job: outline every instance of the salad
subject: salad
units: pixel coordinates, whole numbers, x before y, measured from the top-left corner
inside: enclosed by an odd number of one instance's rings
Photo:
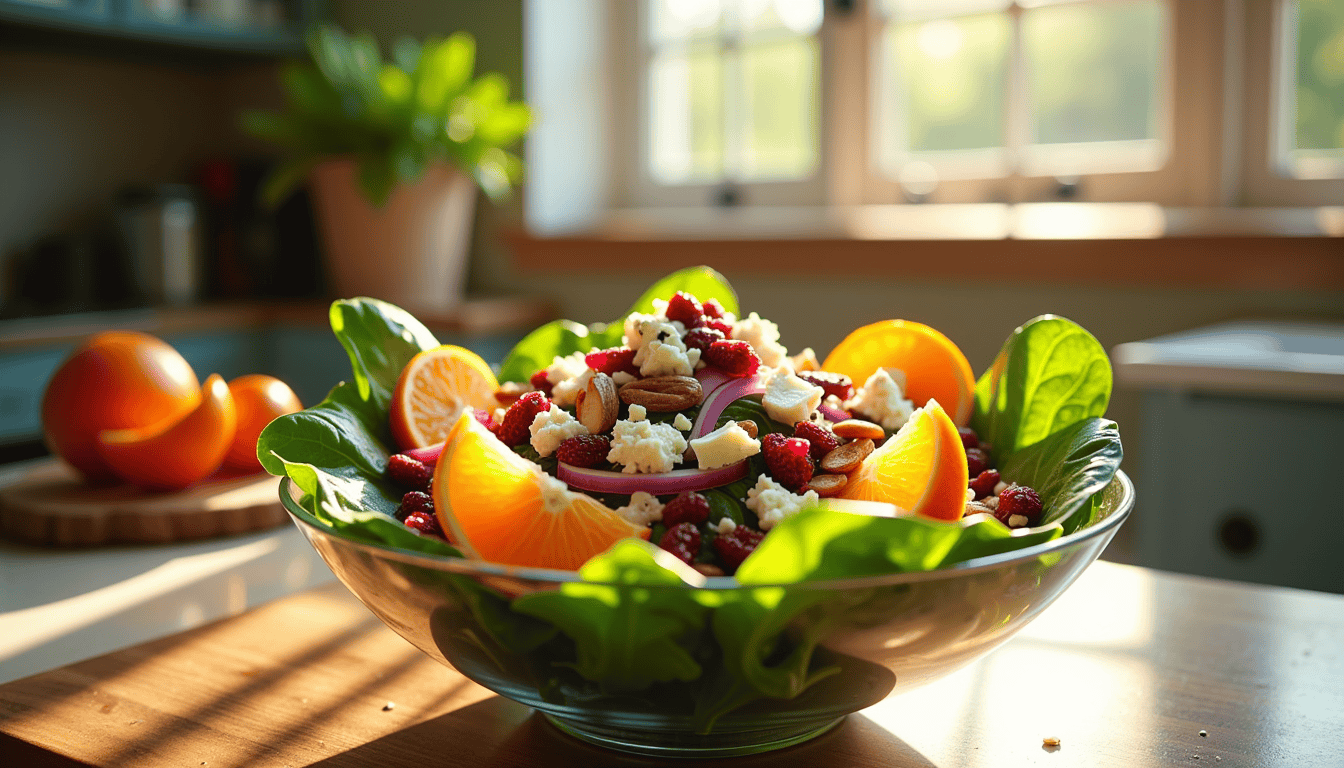
[[[697,721],[707,729],[719,715],[759,698],[790,699],[827,673],[809,666],[822,633],[785,631],[791,621],[816,613],[818,597],[780,600],[757,590],[696,590],[714,580],[750,587],[934,569],[1047,542],[1092,523],[1123,455],[1117,426],[1104,418],[1112,376],[1103,347],[1081,327],[1059,316],[1040,316],[1013,330],[990,368],[976,380],[956,344],[918,322],[889,321],[859,328],[825,357],[784,347],[774,323],[741,310],[730,284],[715,271],[702,267],[678,271],[654,284],[623,316],[607,324],[548,323],[522,339],[495,371],[468,350],[445,346],[407,312],[373,299],[338,300],[331,308],[332,327],[352,361],[353,375],[317,406],[275,420],[259,439],[258,456],[269,472],[290,477],[312,522],[349,539],[449,557],[577,571],[580,580],[550,591],[515,594],[456,575],[452,586],[499,650],[528,656],[530,668],[551,670],[537,684],[547,697],[626,694],[670,683],[691,685]],[[606,584],[690,586],[631,603]]]

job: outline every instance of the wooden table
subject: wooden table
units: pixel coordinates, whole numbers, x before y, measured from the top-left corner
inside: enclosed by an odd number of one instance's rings
[[[1068,593],[1011,642],[977,663],[928,687],[885,700],[812,742],[769,755],[721,761],[736,766],[1117,766],[1280,766],[1327,768],[1344,766],[1344,596],[1216,581],[1098,562]],[[292,766],[355,767],[652,765],[654,761],[607,752],[571,739],[521,705],[502,699],[430,660],[380,624],[337,584],[287,597],[230,619],[0,686],[0,766]],[[1059,748],[1043,747],[1045,736],[1062,740]]]

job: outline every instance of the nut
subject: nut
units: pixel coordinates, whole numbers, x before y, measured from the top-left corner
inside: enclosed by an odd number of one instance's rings
[[[847,474],[856,470],[874,449],[873,440],[864,438],[840,446],[827,453],[820,462],[821,469],[826,473],[839,474]]]
[[[518,400],[523,394],[529,391],[533,391],[533,388],[528,384],[517,382],[503,382],[493,396],[502,407],[508,407]]]
[[[987,514],[994,515],[994,510],[978,501],[971,501],[965,503],[964,516],[969,516],[975,514]]]
[[[848,419],[832,425],[832,431],[836,436],[848,439],[864,439],[878,440],[885,437],[885,432],[880,425],[868,421],[857,419]]]
[[[611,429],[618,419],[619,399],[616,386],[612,378],[605,373],[597,372],[589,380],[585,388],[577,394],[575,405],[578,420],[591,434],[600,435]]]
[[[693,377],[685,376],[661,376],[641,379],[629,383],[620,388],[619,396],[622,401],[631,405],[640,405],[652,412],[671,412],[680,411],[698,405],[701,401],[703,392],[699,381]]]
[[[737,425],[745,431],[750,437],[754,439],[758,437],[758,428],[756,423],[751,420],[743,420],[737,422]]]
[[[713,577],[724,576],[725,572],[719,567],[711,563],[693,563],[691,567],[698,572],[707,577]]]
[[[847,475],[841,474],[821,474],[813,476],[811,480],[800,489],[801,494],[809,490],[815,491],[819,497],[825,498],[837,495],[844,489],[848,481]]]

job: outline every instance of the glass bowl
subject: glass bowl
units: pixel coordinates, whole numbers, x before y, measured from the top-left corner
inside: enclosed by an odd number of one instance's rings
[[[1102,492],[1101,506],[1091,525],[1052,541],[1009,553],[970,560],[945,569],[773,586],[742,586],[730,577],[709,578],[700,586],[584,583],[575,572],[521,568],[425,554],[346,539],[301,508],[288,478],[279,494],[288,513],[338,578],[382,621],[423,652],[500,695],[536,709],[564,732],[611,749],[664,756],[703,757],[748,754],[789,746],[826,732],[849,714],[953,672],[1007,641],[1060,595],[1103,550],[1133,507],[1135,495],[1131,481],[1120,472]],[[547,591],[569,594],[581,591],[615,622],[632,615],[673,624],[692,611],[694,635],[649,642],[648,626],[608,627],[610,637],[631,638],[629,647],[586,643],[515,609],[520,599]],[[605,665],[654,666],[681,652],[669,646],[673,641],[694,660],[677,680],[619,685],[590,674]]]

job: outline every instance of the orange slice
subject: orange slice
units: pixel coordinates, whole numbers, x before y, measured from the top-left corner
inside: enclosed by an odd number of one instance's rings
[[[182,417],[169,418],[147,427],[136,429],[102,430],[97,437],[97,447],[101,456],[120,478],[143,488],[165,490],[181,489],[203,479],[220,467],[233,441],[237,426],[236,408],[228,386],[218,374],[212,374],[202,386],[202,400],[196,408]]]
[[[931,398],[946,403],[955,424],[963,426],[968,425],[973,411],[975,381],[969,362],[953,342],[935,329],[917,322],[900,320],[888,320],[861,327],[848,335],[827,357],[822,366],[823,370],[848,375],[857,388],[880,368],[895,367],[905,372],[907,379],[905,396],[919,406],[924,406]]]
[[[511,565],[574,570],[621,539],[632,537],[648,538],[649,528],[629,521],[592,497],[568,490],[565,484],[542,471],[538,466],[512,452],[470,414],[463,414],[453,427],[435,470],[432,492],[436,512],[443,527],[468,557]]]
[[[394,439],[401,449],[426,447],[443,442],[463,411],[469,408],[489,409],[495,406],[494,393],[498,388],[497,380],[484,360],[469,350],[450,344],[418,353],[404,368],[395,387],[390,409],[390,424]]]
[[[960,519],[964,513],[968,474],[966,455],[956,426],[936,400],[931,400],[921,409],[916,411],[898,433],[873,452],[853,474],[841,494],[842,498],[891,503],[909,512],[931,518],[952,521]]]

